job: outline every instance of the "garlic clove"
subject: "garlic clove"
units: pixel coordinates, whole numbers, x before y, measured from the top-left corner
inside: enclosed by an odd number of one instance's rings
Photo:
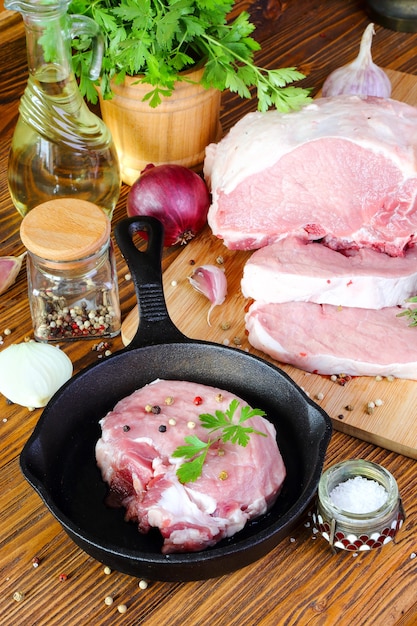
[[[390,79],[384,70],[376,65],[372,59],[371,50],[372,38],[375,33],[374,24],[370,23],[365,30],[362,36],[359,54],[357,58],[351,63],[343,66],[337,69],[330,74],[325,81],[322,88],[322,97],[329,97],[343,95],[357,95],[365,97],[371,96],[387,98],[391,96],[392,87]]]
[[[223,270],[213,265],[204,265],[196,268],[193,273],[189,278],[190,283],[194,289],[206,296],[210,300],[211,304],[207,317],[207,322],[210,326],[210,315],[214,307],[223,303],[227,294],[227,279]]]
[[[4,293],[15,281],[20,271],[22,264],[23,259],[26,254],[26,252],[21,255],[17,257],[11,256],[6,256],[0,257],[0,294]]]
[[[8,346],[0,352],[0,392],[11,402],[30,408],[39,408],[45,406],[52,396],[65,382],[71,378],[73,371],[73,366],[71,360],[62,350],[50,344],[38,343],[32,340]]]

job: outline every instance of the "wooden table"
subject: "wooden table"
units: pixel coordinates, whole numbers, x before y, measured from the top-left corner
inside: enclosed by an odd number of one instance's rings
[[[332,553],[324,540],[313,533],[308,512],[304,515],[291,535],[260,561],[232,574],[212,580],[184,584],[151,582],[145,591],[139,588],[137,579],[116,572],[106,575],[101,564],[89,557],[73,544],[23,477],[19,468],[19,454],[41,413],[10,404],[0,397],[0,574],[1,578],[0,611],[2,624],[12,626],[124,624],[154,626],[210,625],[214,626],[334,625],[410,626],[417,623],[417,540],[415,528],[417,521],[417,469],[415,461],[338,432],[334,433],[326,459],[326,466],[347,458],[365,458],[384,465],[396,477],[408,517],[396,542],[372,553]],[[263,46],[258,61],[265,65],[280,67],[296,65],[308,75],[304,83],[317,92],[328,73],[356,56],[361,34],[368,21],[361,2],[354,0],[275,0],[252,2],[242,0],[238,5],[249,9],[257,26],[256,36]],[[0,107],[0,221],[1,255],[18,254],[23,251],[19,236],[20,217],[12,205],[6,183],[7,155],[17,116],[18,101],[26,84],[26,60],[22,26],[17,15],[1,10],[0,15],[1,62]],[[23,270],[15,285],[0,297],[0,333],[3,337],[3,347],[32,335],[26,290],[26,276]],[[378,27],[373,49],[374,59],[379,65],[417,75],[417,35],[398,33]],[[254,103],[224,94],[222,119],[225,131],[246,112],[254,108]],[[89,341],[64,346],[77,371],[98,358]],[[117,260],[123,317],[127,315],[135,303],[132,283],[125,280],[126,266],[118,253]],[[125,216],[125,200],[128,189],[124,186],[114,217],[114,222]],[[178,252],[168,251],[164,259],[164,269],[169,266]],[[103,603],[106,595],[114,595],[115,603],[109,607]],[[117,612],[117,604],[125,604],[128,610],[123,616]],[[111,343],[113,351],[123,346],[119,337]],[[19,590],[25,595],[19,603],[12,597]],[[34,556],[39,559],[39,567],[33,567]]]

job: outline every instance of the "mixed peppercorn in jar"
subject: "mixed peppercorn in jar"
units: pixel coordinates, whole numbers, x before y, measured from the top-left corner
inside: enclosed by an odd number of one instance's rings
[[[121,322],[117,278],[110,235],[110,222],[104,213],[95,205],[89,202],[71,199],[60,199],[43,203],[27,214],[21,224],[21,238],[28,251],[27,263],[29,298],[35,337],[41,341],[56,341],[89,338],[111,337],[119,334]]]

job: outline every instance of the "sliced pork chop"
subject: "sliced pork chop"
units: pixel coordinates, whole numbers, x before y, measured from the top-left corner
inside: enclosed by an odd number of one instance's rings
[[[231,249],[256,249],[293,234],[309,240],[326,238],[329,246],[335,248],[369,247],[396,256],[402,255],[404,248],[414,239],[417,228],[417,109],[404,103],[389,99],[352,96],[338,96],[316,100],[299,111],[283,114],[274,110],[250,113],[241,119],[219,143],[207,147],[203,174],[211,187],[212,203],[207,216],[212,232]]]
[[[103,477],[110,487],[109,504],[126,508],[126,520],[137,522],[140,532],[147,533],[151,527],[159,528],[164,540],[163,553],[198,551],[210,546],[242,529],[248,521],[265,513],[275,500],[280,490],[286,474],[284,464],[277,445],[275,428],[267,419],[257,416],[245,422],[268,436],[252,434],[246,448],[229,442],[214,445],[210,448],[201,477],[194,482],[181,484],[175,472],[184,459],[173,458],[172,453],[180,445],[185,445],[185,436],[195,435],[206,442],[210,432],[201,426],[199,414],[226,410],[233,399],[237,398],[243,407],[246,403],[227,391],[186,381],[158,380],[126,397],[101,421],[102,435],[96,445],[96,458]],[[201,404],[194,399],[201,398]]]
[[[266,304],[254,302],[245,317],[245,322],[249,341],[252,346],[280,362],[289,364],[309,372],[325,375],[330,375],[342,373],[357,376],[374,376],[378,375],[417,380],[417,329],[409,326],[407,318],[397,316],[401,309],[397,307],[374,310],[299,302],[276,304]]]
[[[403,305],[407,299],[417,293],[417,246],[407,250],[403,257],[391,257],[386,254],[363,248],[348,255],[331,249],[321,243],[314,243],[295,237],[288,237],[278,242],[262,248],[254,252],[244,266],[241,288],[244,296],[265,302],[274,303],[301,301],[374,309]]]

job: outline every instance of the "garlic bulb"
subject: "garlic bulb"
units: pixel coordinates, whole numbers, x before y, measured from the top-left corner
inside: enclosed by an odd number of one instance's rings
[[[365,30],[362,37],[359,54],[357,58],[351,63],[344,66],[332,72],[325,81],[322,88],[322,97],[328,97],[342,95],[377,96],[378,97],[389,98],[391,94],[392,86],[389,78],[383,69],[379,67],[373,62],[371,52],[372,37],[375,32],[373,23],[370,23]]]
[[[57,347],[48,344],[38,343],[33,340],[11,345],[0,352],[0,392],[11,402],[30,408],[37,408],[45,406],[54,393],[72,376],[73,366],[69,357]]]
[[[15,281],[20,271],[22,264],[23,259],[26,254],[26,252],[21,255],[17,257],[11,256],[4,256],[0,257],[0,294],[6,291]]]
[[[211,301],[211,306],[208,312],[207,319],[208,324],[210,325],[210,314],[214,307],[223,303],[227,294],[227,282],[225,274],[223,270],[213,265],[204,265],[196,268],[193,273],[189,278],[190,284],[198,291],[207,297]]]

